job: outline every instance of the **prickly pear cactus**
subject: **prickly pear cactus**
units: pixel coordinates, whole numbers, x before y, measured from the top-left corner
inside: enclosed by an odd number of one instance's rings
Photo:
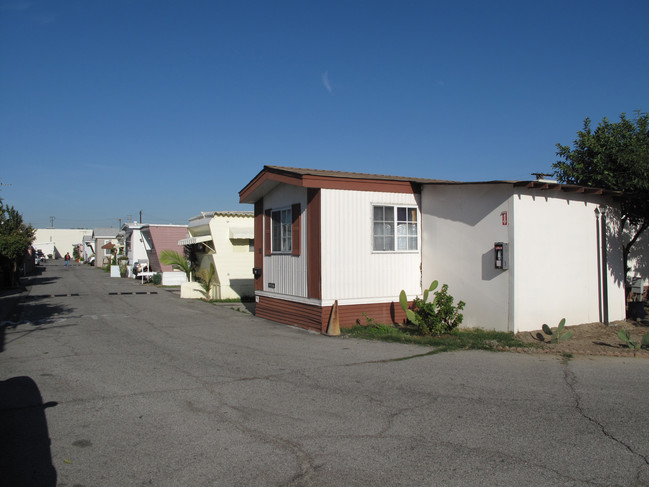
[[[636,350],[640,348],[640,344],[637,343],[631,340],[631,335],[629,331],[627,330],[619,330],[617,335],[628,347],[632,349],[637,349]]]
[[[416,325],[417,324],[417,320],[416,316],[414,312],[408,308],[408,303],[406,294],[403,289],[400,294],[399,299],[400,305],[406,314],[407,319],[412,323]]]
[[[572,331],[567,331],[562,334],[566,321],[564,317],[559,323],[556,332],[553,332],[551,328],[547,324],[543,324],[542,329],[544,333],[550,337],[550,342],[556,344],[561,341],[566,340],[572,337]]]

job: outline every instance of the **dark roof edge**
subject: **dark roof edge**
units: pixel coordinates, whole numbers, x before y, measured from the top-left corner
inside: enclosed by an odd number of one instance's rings
[[[338,171],[324,170],[268,165],[264,165],[264,171],[295,177],[312,176],[352,179],[368,179],[407,182],[430,185],[477,185],[500,184],[512,185],[516,187],[545,190],[558,190],[579,193],[613,195],[620,196],[622,192],[572,184],[567,184],[543,180],[501,180],[479,181],[458,181],[385,175]]]

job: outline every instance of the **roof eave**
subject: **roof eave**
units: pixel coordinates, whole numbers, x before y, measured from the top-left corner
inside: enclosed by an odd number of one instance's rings
[[[392,177],[379,177],[372,175],[365,175],[358,173],[329,173],[322,171],[317,174],[298,169],[292,171],[288,168],[282,168],[270,166],[265,166],[263,170],[245,187],[240,192],[240,203],[252,204],[258,201],[280,184],[286,184],[308,188],[345,189],[354,189],[370,191],[379,191],[405,193],[419,193],[421,189],[421,184],[427,180]]]

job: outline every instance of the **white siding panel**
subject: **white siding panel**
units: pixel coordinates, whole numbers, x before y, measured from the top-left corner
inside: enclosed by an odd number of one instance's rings
[[[369,192],[338,190],[322,190],[322,299],[326,302],[337,299],[349,303],[367,301],[385,301],[398,300],[399,291],[404,288],[410,297],[421,293],[420,278],[420,250],[407,253],[394,252],[388,253],[372,252],[372,213],[374,204],[409,206],[419,206],[419,196],[410,194]]]
[[[275,190],[264,196],[264,209],[274,209],[289,208],[294,204],[300,203],[302,216],[301,225],[301,256],[285,255],[264,256],[264,271],[263,275],[264,285],[264,290],[273,293],[302,297],[307,297],[307,276],[306,272],[307,264],[306,230],[307,226],[306,215],[306,189],[288,185],[279,185]],[[275,287],[270,289],[269,284]]]

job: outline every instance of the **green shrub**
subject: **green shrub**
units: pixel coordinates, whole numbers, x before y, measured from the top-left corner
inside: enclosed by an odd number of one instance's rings
[[[159,273],[155,273],[151,278],[152,283],[155,285],[160,285],[162,281],[162,275]]]
[[[122,260],[120,260],[119,265],[120,272],[120,276],[123,278],[127,277],[128,273],[128,257],[126,261]]]
[[[423,298],[415,298],[413,302],[412,309],[408,309],[405,291],[402,291],[400,295],[400,303],[410,321],[421,335],[440,335],[450,333],[458,327],[463,321],[463,316],[460,312],[464,307],[466,303],[459,301],[455,307],[454,303],[454,298],[448,292],[448,285],[444,283],[440,291],[434,291],[434,299],[430,302],[427,300],[429,293],[437,288],[437,281],[433,281],[429,289],[425,290]]]

